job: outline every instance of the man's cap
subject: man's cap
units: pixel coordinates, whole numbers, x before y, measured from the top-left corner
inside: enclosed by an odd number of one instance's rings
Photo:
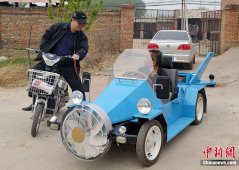
[[[81,11],[77,11],[73,14],[72,18],[74,18],[78,23],[85,24],[87,23],[87,18],[85,13]]]

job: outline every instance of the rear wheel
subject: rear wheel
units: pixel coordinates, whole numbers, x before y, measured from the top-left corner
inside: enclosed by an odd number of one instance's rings
[[[193,123],[194,125],[198,125],[202,122],[204,110],[204,98],[202,94],[203,93],[198,93],[196,104],[195,115],[195,119]]]
[[[192,60],[189,64],[188,62],[188,69],[191,70],[193,69],[193,62]]]
[[[194,64],[195,64],[195,60],[196,56],[194,54],[193,63]]]
[[[39,102],[36,106],[35,110],[34,111],[33,121],[32,125],[31,132],[32,137],[35,137],[37,135],[41,121],[42,117],[43,110],[44,108],[44,104],[40,103]]]
[[[146,166],[150,166],[154,164],[157,160],[159,156],[161,149],[161,148],[163,145],[163,130],[161,124],[156,120],[151,120],[151,121],[144,123],[140,129],[139,133],[138,134],[136,146],[136,153],[139,160],[142,164]]]

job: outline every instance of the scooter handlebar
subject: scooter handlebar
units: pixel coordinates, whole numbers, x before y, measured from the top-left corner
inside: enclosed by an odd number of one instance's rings
[[[36,53],[42,53],[40,52],[45,53],[40,50],[41,49],[35,48],[26,48],[26,50],[35,52]],[[64,56],[60,56],[58,57],[67,58],[71,58],[72,60],[72,56],[71,55],[68,55]],[[46,54],[47,54],[47,53],[46,52]]]
[[[31,51],[38,53],[42,52],[39,50],[41,49],[35,48],[26,48],[26,50]]]

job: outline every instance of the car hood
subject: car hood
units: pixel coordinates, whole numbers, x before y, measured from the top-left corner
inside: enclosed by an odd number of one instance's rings
[[[137,107],[137,103],[139,99],[143,98],[147,98],[152,104],[153,108],[160,107],[160,103],[155,94],[152,88],[147,81],[148,80],[135,80],[119,79],[115,78],[107,87],[98,97],[93,103],[97,105],[103,109],[108,115],[112,123],[112,124],[132,119],[134,114],[138,113]]]

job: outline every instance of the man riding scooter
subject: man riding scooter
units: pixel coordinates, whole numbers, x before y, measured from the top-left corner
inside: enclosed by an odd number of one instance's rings
[[[76,11],[71,18],[71,22],[65,23],[58,23],[54,24],[48,29],[47,29],[42,37],[40,45],[40,49],[42,52],[55,54],[59,56],[64,56],[71,55],[72,59],[68,58],[63,61],[59,63],[57,69],[59,70],[59,74],[65,79],[73,91],[78,90],[82,92],[83,96],[85,96],[79,76],[80,68],[80,61],[84,59],[84,58],[88,52],[88,38],[84,33],[82,29],[87,22],[87,18],[84,12],[80,11]],[[46,69],[46,64],[42,61],[33,67],[33,69],[42,70]],[[25,111],[31,111],[33,106],[31,105],[22,109]],[[31,94],[28,95],[31,97]]]

